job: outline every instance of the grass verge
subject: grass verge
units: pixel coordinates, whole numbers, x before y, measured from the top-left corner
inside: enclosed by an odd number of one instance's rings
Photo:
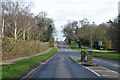
[[[76,45],[74,44],[68,44],[72,49],[77,50],[90,50],[85,48],[80,48]]]
[[[3,80],[5,78],[15,78],[20,76],[27,71],[33,66],[40,63],[40,61],[44,61],[54,55],[58,50],[57,48],[53,48],[52,50],[48,52],[48,53],[33,57],[25,59],[18,61],[15,62],[15,64],[5,65],[7,66],[2,66],[2,76]]]
[[[93,51],[93,56],[104,57],[104,58],[113,59],[120,60],[120,55],[118,54],[113,54],[105,53],[97,52]]]
[[[102,57],[110,59],[113,59],[120,60],[120,55],[116,53],[110,53],[112,54],[106,53],[105,53],[93,51],[93,56]],[[75,50],[83,50],[87,51],[91,49],[82,48],[79,48],[77,45],[73,44],[69,44],[70,47]]]

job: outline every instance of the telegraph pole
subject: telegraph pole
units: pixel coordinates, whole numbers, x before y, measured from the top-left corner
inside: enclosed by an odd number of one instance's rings
[[[92,49],[92,28],[95,23],[96,22],[93,22],[91,28],[91,51]]]
[[[92,26],[91,28],[91,51],[92,49]]]

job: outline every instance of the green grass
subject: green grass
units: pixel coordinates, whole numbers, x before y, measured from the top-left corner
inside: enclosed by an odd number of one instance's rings
[[[113,54],[105,53],[104,53],[93,51],[93,56],[97,56],[106,58],[111,59],[113,59],[120,60],[120,55],[116,53],[118,52],[113,53],[115,52],[111,53]],[[83,50],[87,51],[91,49],[79,48],[77,45],[73,44],[69,44],[70,47],[75,50]]]
[[[15,62],[15,64],[5,65],[7,66],[2,66],[2,78],[14,78],[18,77],[24,73],[28,70],[33,66],[37,64],[39,64],[40,61],[44,61],[54,55],[58,50],[59,49],[53,48],[52,50],[48,52],[48,53],[33,57],[25,59]]]
[[[70,47],[75,50],[88,50],[90,49],[83,48],[79,48],[77,45],[73,44],[69,44]]]
[[[111,59],[115,59],[120,60],[120,55],[118,54],[113,54],[105,53],[97,52],[93,51],[93,56],[97,56],[107,58]]]
[[[109,52],[115,54],[120,54],[120,52]]]

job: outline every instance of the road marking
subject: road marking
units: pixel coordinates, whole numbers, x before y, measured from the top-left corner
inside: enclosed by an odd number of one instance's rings
[[[104,76],[111,76],[109,75],[101,75]]]
[[[107,77],[113,77],[117,75],[118,74],[120,73],[117,72],[102,66],[92,67],[88,68],[90,67],[82,66],[92,72],[99,77],[102,76],[107,76],[105,77],[109,76]],[[79,60],[78,59],[78,57],[76,60],[76,57],[72,55],[69,55],[69,57],[75,61]],[[107,69],[107,73],[112,73],[109,75],[105,73],[106,71]],[[76,63],[81,64],[79,62]],[[95,70],[94,71],[94,69],[95,69]],[[97,69],[97,70],[96,71],[96,69]],[[99,69],[99,70],[98,71],[98,69]],[[104,71],[105,71],[105,72],[104,73]],[[98,75],[98,73],[99,73],[99,74]],[[115,73],[116,73],[116,74],[115,75]]]
[[[105,70],[93,70],[99,72],[105,72],[103,71],[108,72],[112,72],[108,70],[107,71]]]
[[[104,63],[108,64],[112,66],[119,67],[120,69],[120,66],[119,65],[111,64],[110,63],[101,61],[97,59],[92,59],[103,63]]]
[[[108,70],[110,71],[104,71],[107,72],[112,72],[116,74],[120,74],[112,70]],[[98,71],[101,72],[105,70],[93,70],[96,71]]]
[[[38,67],[29,72],[26,76],[22,77],[22,79],[21,80],[25,79],[26,78],[32,73],[38,69],[41,65],[38,66]]]
[[[104,69],[109,70],[105,72],[112,72],[116,74],[120,74],[119,73],[108,68],[101,66],[103,67],[99,67],[104,70],[93,70],[96,71],[101,71],[99,72],[106,70]],[[91,67],[89,68],[94,69],[96,67]]]
[[[41,62],[40,65],[35,68],[29,72],[27,73],[28,74],[21,78],[21,80],[22,80],[26,78],[29,78],[29,75],[33,73],[35,72],[36,73],[35,71],[41,68],[42,67],[55,56],[56,56],[57,53],[55,54],[44,62]],[[58,50],[59,50],[59,49],[58,48]]]
[[[114,73],[119,74],[118,72],[111,70],[110,71]]]
[[[95,74],[100,77],[101,75],[87,67],[84,67],[89,70]]]

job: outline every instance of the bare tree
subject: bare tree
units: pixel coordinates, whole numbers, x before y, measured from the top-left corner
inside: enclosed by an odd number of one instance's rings
[[[5,25],[9,28],[6,29],[10,29],[10,33],[12,34],[15,39],[17,39],[21,37],[23,34],[24,36],[24,41],[25,39],[25,34],[28,29],[27,25],[28,27],[28,21],[27,23],[28,19],[27,20],[28,15],[26,14],[29,14],[29,11],[27,10],[29,7],[30,6],[25,6],[24,7],[25,3],[13,2],[5,2],[9,4],[5,5],[8,9],[5,11],[8,13],[6,13],[7,18],[4,27]],[[4,21],[4,16],[5,14],[3,14],[3,23]],[[3,2],[4,4],[6,3],[4,2]],[[26,7],[27,9],[25,9]],[[3,11],[4,13],[4,10]],[[24,32],[21,32],[22,31]]]
[[[4,37],[4,32],[5,20],[5,5],[2,1],[2,37]]]

